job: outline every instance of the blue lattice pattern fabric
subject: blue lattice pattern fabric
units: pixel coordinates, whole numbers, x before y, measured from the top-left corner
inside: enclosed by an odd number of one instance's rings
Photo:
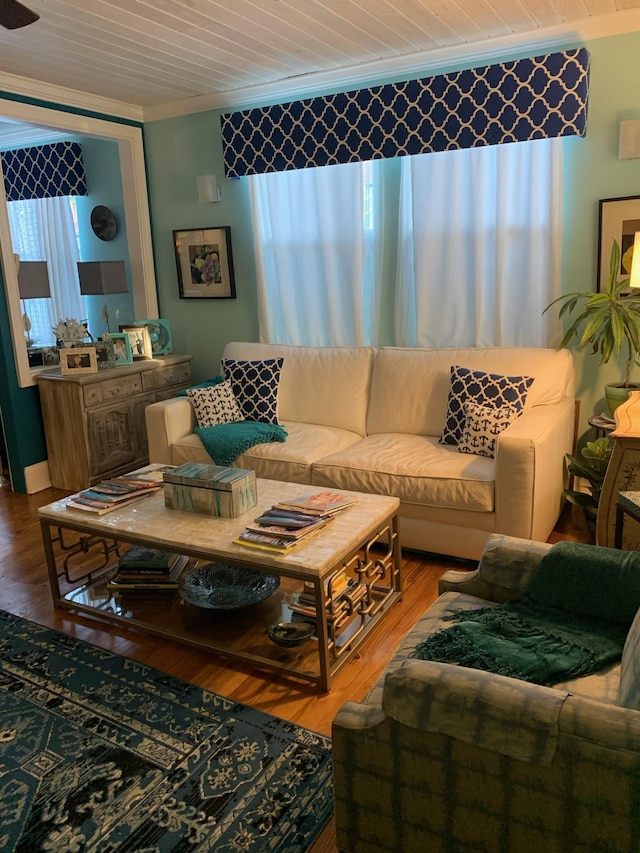
[[[465,406],[466,417],[461,439],[458,445],[458,452],[494,458],[497,438],[509,425],[519,417],[520,413],[517,409],[506,405],[496,407],[490,406],[482,406],[468,402]]]
[[[229,381],[234,395],[246,420],[258,421],[265,423],[278,424],[277,411],[278,390],[283,362],[283,358],[276,358],[252,361],[244,361],[232,359],[223,359],[222,364],[224,374]]]
[[[402,156],[569,135],[585,136],[589,70],[589,52],[581,48],[429,77],[225,114],[221,116],[225,174],[230,177]]]
[[[215,426],[244,420],[244,416],[236,400],[229,382],[224,381],[215,385],[202,388],[193,388],[187,389],[186,394],[192,402],[197,422],[199,427]]]
[[[1,156],[5,190],[8,201],[13,201],[66,196],[87,195],[87,189],[81,147],[78,143],[68,141],[2,152]]]
[[[465,406],[469,403],[492,407],[508,406],[514,409],[520,414],[525,407],[528,391],[534,381],[534,377],[520,376],[507,376],[473,370],[453,364],[451,371],[446,420],[440,439],[440,443],[456,445],[461,441],[467,417]]]

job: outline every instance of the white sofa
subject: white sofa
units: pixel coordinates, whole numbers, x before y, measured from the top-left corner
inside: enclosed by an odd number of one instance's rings
[[[307,347],[235,342],[226,346],[222,357],[244,360],[284,357],[278,397],[278,419],[288,433],[287,441],[257,445],[236,459],[234,465],[255,470],[258,477],[398,496],[400,500],[400,535],[402,547],[478,560],[490,533],[546,541],[562,508],[565,475],[564,455],[573,449],[575,370],[570,351],[536,348],[421,349],[386,347]],[[492,373],[534,376],[523,414],[498,437],[495,459],[458,452],[457,447],[438,443],[445,419],[452,364]],[[184,396],[148,405],[146,413],[150,461],[176,464],[191,461],[212,462],[196,433],[192,403]]]

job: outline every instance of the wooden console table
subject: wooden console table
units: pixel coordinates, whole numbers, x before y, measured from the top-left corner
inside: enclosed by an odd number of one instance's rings
[[[40,372],[37,377],[43,417],[51,481],[54,487],[78,491],[111,476],[140,467],[148,462],[148,446],[144,410],[151,403],[168,398],[191,384],[190,362],[192,357],[187,355],[167,355],[99,371],[95,374],[63,375],[59,369]]]

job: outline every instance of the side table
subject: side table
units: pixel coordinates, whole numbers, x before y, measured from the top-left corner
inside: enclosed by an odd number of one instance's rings
[[[588,420],[588,424],[595,429],[596,434],[596,438],[605,437],[615,429],[616,425],[614,421],[611,421],[601,415],[593,415]]]

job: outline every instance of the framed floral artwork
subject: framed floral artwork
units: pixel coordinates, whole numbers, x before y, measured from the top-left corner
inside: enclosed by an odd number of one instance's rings
[[[230,231],[229,225],[214,228],[174,230],[173,234],[180,298],[236,298]]]

